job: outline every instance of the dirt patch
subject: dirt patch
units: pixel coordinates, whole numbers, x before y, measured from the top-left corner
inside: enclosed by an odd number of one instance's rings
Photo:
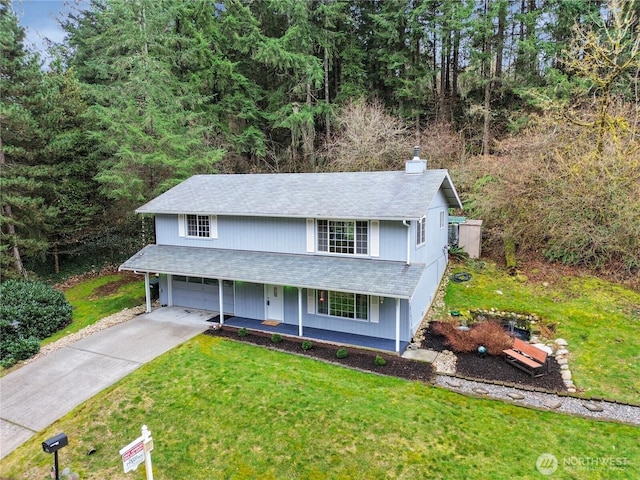
[[[54,285],[55,289],[63,292],[76,285],[86,280],[100,276],[105,275],[113,274],[118,272],[118,265],[114,264],[109,264],[104,266],[100,269],[96,269],[90,270],[79,275],[74,276],[69,278],[62,282]]]
[[[121,272],[117,280],[101,286],[95,289],[94,292],[90,298],[91,300],[111,295],[117,292],[120,287],[127,284],[135,282],[140,281],[141,277],[130,272]]]
[[[284,337],[280,343],[271,342],[271,334],[260,332],[250,331],[248,335],[243,337],[238,336],[238,328],[226,326],[219,330],[209,329],[206,334],[214,336],[219,336],[243,342],[259,345],[276,350],[292,353],[325,361],[364,371],[369,371],[384,375],[425,382],[431,382],[433,373],[431,365],[427,363],[403,358],[393,354],[387,354],[354,347],[345,347],[348,353],[347,358],[337,359],[336,352],[342,347],[312,340],[313,347],[306,351],[302,350],[302,340]],[[377,354],[386,360],[386,365],[380,367],[374,363]]]

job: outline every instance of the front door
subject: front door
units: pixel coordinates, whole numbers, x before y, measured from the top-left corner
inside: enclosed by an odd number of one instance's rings
[[[266,293],[265,297],[266,301],[266,319],[271,320],[284,321],[284,310],[283,287],[276,285],[266,285]]]

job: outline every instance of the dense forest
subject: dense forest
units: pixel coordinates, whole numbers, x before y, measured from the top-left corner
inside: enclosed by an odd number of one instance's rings
[[[505,250],[632,278],[640,271],[640,145],[639,140],[640,2],[629,0],[93,0],[79,4],[68,18],[59,19],[67,34],[63,43],[50,45],[50,64],[28,49],[9,0],[0,0],[0,71],[1,265],[3,278],[29,276],[34,272],[59,271],[79,259],[117,261],[153,239],[151,220],[134,215],[135,208],[193,174],[401,169],[417,144],[432,168],[449,168],[465,205],[464,215],[485,220],[485,251],[502,255]]]

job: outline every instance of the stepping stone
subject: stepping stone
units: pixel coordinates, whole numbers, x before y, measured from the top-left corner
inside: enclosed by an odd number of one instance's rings
[[[583,405],[586,409],[587,409],[592,412],[601,412],[604,410],[602,406],[598,404],[590,402],[583,403]]]
[[[481,395],[487,395],[489,392],[485,389],[481,387],[475,387],[471,389],[474,392]]]
[[[550,409],[555,409],[559,408],[562,404],[560,401],[554,400],[548,400],[544,402],[544,406],[545,406]]]
[[[510,392],[506,395],[515,400],[522,400],[526,397],[524,395],[518,392]]]
[[[450,386],[456,388],[458,388],[462,386],[462,384],[460,381],[454,380],[447,380],[446,383]]]

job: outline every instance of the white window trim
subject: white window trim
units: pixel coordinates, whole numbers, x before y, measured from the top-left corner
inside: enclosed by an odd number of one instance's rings
[[[440,227],[441,229],[445,228],[446,224],[445,215],[445,211],[443,210],[441,211],[440,212]]]
[[[426,243],[426,216],[424,216],[416,222],[416,247],[420,247]]]
[[[339,319],[349,321],[361,322],[368,323],[378,323],[379,321],[377,317],[375,322],[373,321],[371,315],[371,300],[372,296],[368,295],[364,295],[367,297],[368,304],[368,318],[363,318],[355,317],[353,318],[349,317],[345,317],[337,315],[332,315],[329,313],[323,313],[318,311],[318,305],[316,305],[315,314],[320,316],[327,317],[334,319]],[[333,290],[324,290],[317,290],[313,292],[315,293],[320,291],[324,291],[326,296],[325,302],[329,302],[329,292],[350,293]],[[357,305],[357,301],[356,295],[354,292],[354,301]],[[328,311],[330,312],[330,306],[327,307]],[[315,296],[314,299],[315,302]]]
[[[380,228],[380,220],[371,220],[369,223],[368,242],[369,240],[369,252],[371,257],[380,257],[380,242],[379,238]]]
[[[191,236],[187,234],[187,215],[207,216],[207,215],[197,214],[179,214],[178,219],[179,237],[203,240],[208,238],[210,239],[214,239],[218,238],[217,219],[217,215],[208,215],[209,221],[209,237]]]
[[[314,246],[316,252],[328,255],[344,256],[349,257],[360,257],[379,256],[379,250],[377,255],[372,255],[372,223],[375,221],[349,219],[319,218],[315,220],[314,232],[314,236],[316,236],[316,241]],[[318,246],[318,221],[335,222],[350,222],[354,224],[354,253],[334,252],[330,252],[329,239],[327,236],[327,250],[320,250]],[[357,253],[357,222],[364,222],[367,226],[367,253]],[[379,227],[376,238],[378,245],[378,251],[379,249]],[[309,246],[309,242],[308,229],[307,232],[307,246]],[[329,228],[329,223],[327,223],[327,228]]]

